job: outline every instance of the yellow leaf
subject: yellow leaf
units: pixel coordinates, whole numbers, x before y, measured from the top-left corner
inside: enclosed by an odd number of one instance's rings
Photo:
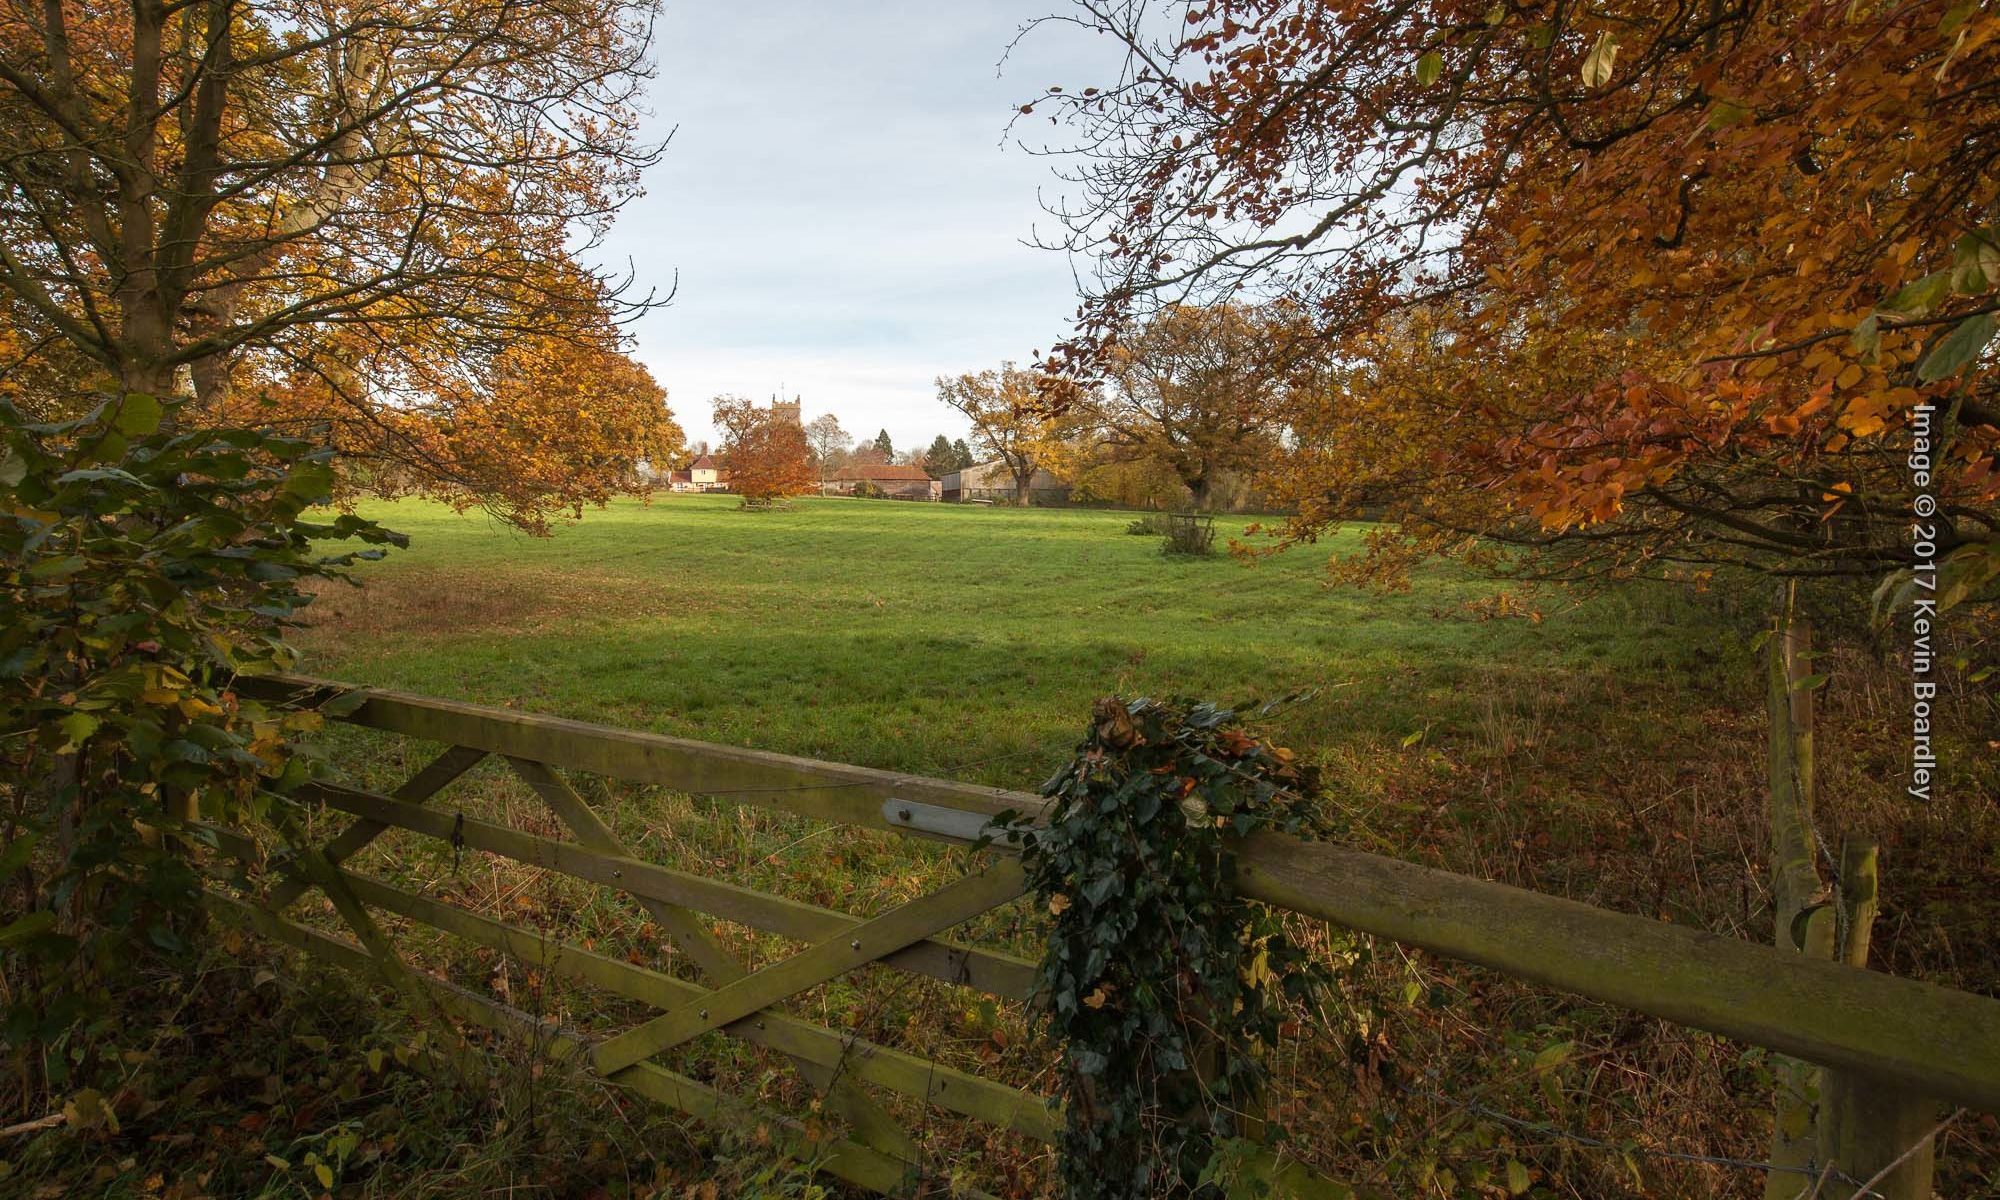
[[[1048,906],[1051,915],[1060,915],[1070,907],[1072,902],[1066,894],[1056,894],[1049,899]]]
[[[1584,60],[1581,70],[1581,78],[1586,86],[1592,88],[1602,87],[1611,80],[1618,45],[1609,30],[1601,32]]]

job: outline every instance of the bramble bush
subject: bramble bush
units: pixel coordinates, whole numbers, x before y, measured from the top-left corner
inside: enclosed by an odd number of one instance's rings
[[[183,958],[200,917],[199,865],[206,823],[270,827],[289,818],[288,794],[311,773],[312,756],[298,739],[317,728],[322,714],[269,708],[232,690],[236,676],[284,670],[295,661],[284,635],[310,597],[304,586],[404,539],[352,514],[308,521],[335,483],[331,452],[304,440],[257,430],[190,428],[184,402],[137,393],[107,398],[75,419],[37,423],[0,398],[0,788],[6,798],[0,872],[0,973],[6,988],[0,1030],[20,1065],[23,1087],[55,1090],[87,1067],[99,1034],[115,1025],[111,999],[141,965]],[[357,549],[323,555],[319,542],[360,542]]]

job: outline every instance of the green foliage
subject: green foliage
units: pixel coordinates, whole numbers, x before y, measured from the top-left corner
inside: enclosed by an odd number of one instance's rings
[[[874,447],[882,454],[884,462],[895,462],[893,442],[885,429],[881,429],[873,442]]]
[[[939,478],[970,464],[960,463],[950,442],[940,433],[935,438],[923,455],[922,464],[928,473],[934,477]]]
[[[1002,819],[997,828],[1018,843],[1036,895],[1055,918],[1039,973],[1038,994],[1051,1034],[1063,1047],[1063,1088],[1068,1103],[1060,1169],[1069,1200],[1112,1200],[1205,1193],[1202,1175],[1216,1153],[1244,1133],[1239,1115],[1261,1110],[1261,1058],[1277,1040],[1282,1000],[1299,1000],[1325,981],[1273,913],[1236,895],[1230,883],[1237,840],[1259,830],[1298,831],[1317,776],[1291,754],[1245,733],[1235,713],[1206,704],[1105,698],[1096,705],[1092,727],[1073,760],[1042,789],[1053,802],[1045,825]]]
[[[1164,536],[1167,531],[1167,514],[1154,511],[1128,523],[1125,531],[1128,536],[1150,536],[1157,537]]]
[[[354,539],[375,546],[401,539],[356,516],[309,522],[301,514],[325,500],[335,479],[329,455],[306,441],[250,430],[175,429],[180,404],[133,393],[105,400],[76,420],[36,424],[0,399],[0,606],[0,782],[5,784],[4,911],[19,914],[0,933],[7,987],[5,1039],[17,1047],[60,1037],[107,1004],[112,984],[147,951],[181,954],[196,913],[197,879],[189,856],[201,836],[194,820],[250,824],[271,818],[282,796],[310,770],[293,739],[317,726],[319,714],[272,711],[231,691],[235,675],[284,669],[293,663],[283,630],[309,598],[301,585],[382,550],[319,556],[316,541]]]
[[[47,1107],[75,1114],[58,1128],[0,1141],[0,1196],[295,1200],[323,1196],[455,1200],[507,1194],[727,1200],[756,1195],[747,1182],[771,1157],[743,1140],[701,1143],[665,1107],[622,1100],[573,1059],[552,1058],[539,1046],[496,1038],[485,1046],[495,1069],[488,1089],[457,1088],[421,1015],[401,1006],[399,997],[341,970],[318,969],[241,932],[226,920],[210,924],[196,970],[147,976],[118,996],[119,1018],[91,1063],[77,1068],[70,1096]],[[789,1195],[815,1200],[803,1187]]]

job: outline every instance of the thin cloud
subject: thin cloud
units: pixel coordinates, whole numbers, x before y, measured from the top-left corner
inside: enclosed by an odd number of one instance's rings
[[[632,264],[644,286],[680,285],[674,305],[636,323],[637,354],[668,389],[675,411],[693,437],[708,437],[709,399],[720,390],[762,397],[780,388],[803,397],[808,415],[832,411],[857,434],[886,427],[899,446],[964,429],[934,397],[933,377],[1018,360],[1062,337],[1076,302],[1068,262],[1023,244],[1043,216],[1037,196],[1055,186],[1051,161],[1001,143],[1011,113],[1050,84],[1097,80],[1109,49],[1049,33],[1029,37],[996,79],[995,66],[1023,23],[1049,10],[1034,3],[706,3],[671,5],[659,26],[659,75],[650,97],[656,134],[676,130],[667,157],[646,179],[648,194],[628,208],[604,250],[607,261]]]

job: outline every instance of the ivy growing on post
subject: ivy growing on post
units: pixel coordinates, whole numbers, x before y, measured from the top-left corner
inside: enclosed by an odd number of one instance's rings
[[[1324,980],[1273,912],[1237,896],[1231,885],[1234,850],[1240,838],[1262,830],[1298,832],[1316,789],[1315,773],[1287,751],[1250,735],[1234,712],[1203,703],[1105,699],[1096,703],[1091,728],[1073,760],[1042,789],[1053,802],[1040,824],[1008,815],[996,820],[995,835],[1017,843],[1036,896],[1054,919],[1037,987],[1050,1034],[1062,1044],[1066,1117],[1060,1168],[1068,1200],[1113,1200],[1222,1193],[1216,1179],[1261,1129],[1262,1059],[1277,1039],[1283,1001],[1300,999]]]

